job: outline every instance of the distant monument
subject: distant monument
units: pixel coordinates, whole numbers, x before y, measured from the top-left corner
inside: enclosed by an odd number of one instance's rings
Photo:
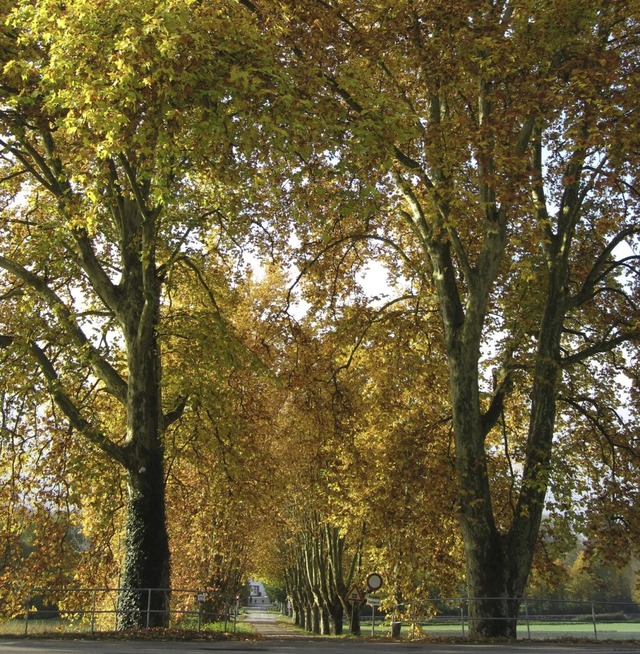
[[[267,608],[271,606],[271,601],[266,592],[262,582],[253,580],[249,580],[248,585],[249,589],[248,606],[253,607]]]

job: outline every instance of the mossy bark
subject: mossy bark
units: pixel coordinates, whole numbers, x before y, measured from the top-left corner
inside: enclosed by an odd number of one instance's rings
[[[125,555],[119,602],[119,628],[151,627],[166,626],[169,621],[170,556],[166,525],[162,457],[160,451],[146,455],[146,465],[141,465],[139,469],[130,473],[129,480],[125,541]]]
[[[141,215],[138,207],[126,205],[123,252],[125,297],[120,308],[126,345],[128,368],[127,403],[127,442],[125,446],[128,493],[125,540],[125,553],[119,603],[121,628],[130,627],[163,626],[168,624],[168,591],[170,584],[170,557],[165,508],[163,433],[168,421],[162,410],[161,391],[161,360],[157,332],[160,316],[161,283],[155,264],[155,222],[153,210]]]

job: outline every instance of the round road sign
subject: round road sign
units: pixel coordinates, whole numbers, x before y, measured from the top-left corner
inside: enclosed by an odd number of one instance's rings
[[[373,591],[379,590],[383,586],[383,581],[381,575],[377,573],[372,573],[367,578],[367,585],[370,590]]]

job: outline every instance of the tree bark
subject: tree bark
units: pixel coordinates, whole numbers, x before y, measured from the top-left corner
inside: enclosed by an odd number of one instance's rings
[[[311,630],[313,634],[319,635],[323,632],[321,631],[322,625],[322,610],[319,604],[314,601],[312,608],[312,628]]]
[[[483,312],[473,313],[474,301],[468,301],[465,317],[457,324],[445,311],[445,332],[447,336],[460,514],[460,521],[465,551],[471,637],[479,639],[496,638],[516,639],[518,611],[530,571],[544,506],[553,441],[560,356],[560,343],[566,306],[565,292],[567,276],[566,236],[561,229],[549,248],[546,305],[539,322],[538,349],[536,354],[525,462],[516,509],[509,529],[502,533],[496,526],[492,504],[484,439],[490,428],[481,410],[478,375],[481,327],[483,323]],[[476,304],[482,306],[481,298]]]
[[[361,635],[360,614],[360,604],[351,602],[349,604],[349,609],[347,610],[347,614],[349,621],[350,628],[350,632],[352,635],[359,636]]]
[[[496,528],[491,500],[477,382],[477,354],[468,346],[461,344],[449,350],[450,372],[450,386],[453,410],[460,520],[466,559],[466,576],[469,601],[470,635],[475,638],[515,637],[515,630],[511,618],[506,611],[509,594],[507,589],[505,541]]]
[[[506,214],[497,206],[492,189],[482,187],[481,192],[486,204],[483,241],[474,266],[469,263],[454,231],[446,238],[438,220],[428,226],[422,206],[410,187],[399,175],[397,181],[405,196],[408,209],[406,216],[430,257],[442,317],[449,367],[449,380],[456,461],[460,523],[465,551],[471,637],[481,639],[498,637],[515,638],[519,603],[525,588],[541,519],[546,489],[555,414],[556,383],[560,340],[565,309],[562,292],[566,284],[568,243],[564,241],[567,231],[561,229],[549,249],[549,268],[546,311],[540,316],[539,347],[533,385],[526,461],[517,509],[508,532],[499,532],[494,518],[485,445],[486,436],[495,423],[496,407],[502,400],[497,394],[495,404],[484,415],[480,398],[479,370],[482,338],[488,302],[505,249],[506,237]],[[448,207],[439,203],[440,216],[447,217]],[[457,274],[463,275],[464,284],[458,283]],[[455,266],[451,250],[456,256]]]
[[[124,155],[120,161],[137,201],[123,199],[119,205],[120,248],[123,265],[122,299],[115,308],[123,329],[128,364],[126,461],[128,496],[121,600],[121,627],[164,626],[169,622],[168,608],[170,581],[170,556],[165,509],[163,432],[165,427],[161,401],[161,363],[157,332],[160,316],[161,281],[158,274],[155,258],[157,221],[160,212],[147,206],[148,189],[137,181]]]
[[[343,631],[343,621],[344,611],[341,603],[339,601],[331,606],[330,611],[330,616],[333,634],[336,635],[342,635]]]
[[[125,555],[119,602],[119,628],[167,626],[169,620],[170,558],[164,507],[164,480],[161,453],[156,452],[145,457],[146,465],[141,465],[140,470],[129,472],[125,543]]]

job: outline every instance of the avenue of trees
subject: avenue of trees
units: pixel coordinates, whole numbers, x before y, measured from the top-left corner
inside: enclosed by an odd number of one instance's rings
[[[341,631],[343,616],[358,628],[345,592],[374,570],[384,575],[391,603],[430,592],[468,595],[472,637],[515,637],[519,603],[532,580],[552,580],[558,563],[581,540],[585,570],[606,562],[627,565],[640,544],[638,407],[640,135],[640,4],[635,0],[494,0],[447,2],[440,0],[139,0],[0,0],[0,598],[6,613],[18,612],[33,587],[118,586],[122,628],[139,625],[147,599],[138,589],[207,588],[212,596],[236,593],[250,571],[286,587],[300,623],[317,631]],[[170,592],[153,593],[154,626],[165,624]],[[385,278],[372,286],[372,269]]]

